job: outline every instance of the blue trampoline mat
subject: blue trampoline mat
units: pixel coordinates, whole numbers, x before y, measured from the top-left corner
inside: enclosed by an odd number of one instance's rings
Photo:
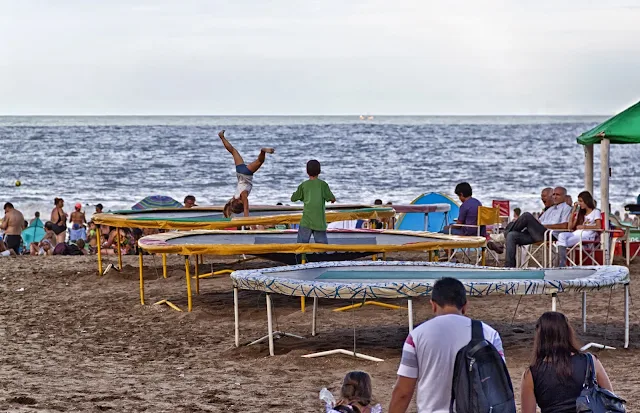
[[[451,271],[433,270],[427,269],[422,271],[411,270],[407,271],[399,271],[389,270],[381,271],[341,270],[328,270],[316,277],[316,280],[330,280],[353,279],[365,280],[380,279],[398,280],[415,279],[439,279],[445,277],[451,277],[461,279],[488,279],[497,280],[501,279],[505,280],[516,279],[521,280],[544,279],[545,274],[544,271],[532,270],[524,270],[502,271],[480,270]]]

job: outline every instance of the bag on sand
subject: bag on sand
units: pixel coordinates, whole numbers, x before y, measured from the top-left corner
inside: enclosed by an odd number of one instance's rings
[[[457,353],[455,362],[450,407],[450,413],[516,413],[516,408],[512,383],[506,366],[503,359],[495,347],[484,338],[482,323],[477,320],[472,320],[472,337],[470,342]]]
[[[582,391],[576,402],[576,413],[626,413],[625,405],[626,401],[608,390],[601,387],[597,384],[595,366],[593,360],[593,355],[590,353],[586,353],[587,357],[587,369]]]

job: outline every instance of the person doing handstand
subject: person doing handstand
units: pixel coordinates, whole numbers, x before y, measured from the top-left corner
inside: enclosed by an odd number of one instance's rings
[[[240,154],[229,142],[224,135],[225,130],[221,130],[218,134],[224,146],[233,156],[236,172],[238,182],[236,191],[232,198],[226,204],[223,210],[224,216],[228,218],[233,214],[238,214],[244,212],[245,217],[249,217],[249,203],[248,198],[253,186],[253,175],[263,164],[266,157],[266,153],[272,154],[276,151],[273,148],[267,147],[262,148],[257,159],[247,165]]]

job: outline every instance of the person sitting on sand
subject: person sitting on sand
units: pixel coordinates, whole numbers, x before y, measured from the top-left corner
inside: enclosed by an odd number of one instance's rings
[[[239,214],[243,212],[245,217],[249,217],[249,203],[248,198],[253,186],[253,176],[265,162],[266,154],[272,154],[276,151],[268,146],[261,149],[257,159],[247,165],[240,154],[229,142],[224,135],[225,130],[221,130],[218,134],[224,146],[233,156],[237,178],[237,188],[235,193],[231,199],[225,205],[223,211],[225,217],[229,218],[233,214]]]
[[[326,413],[379,413],[383,411],[380,405],[371,406],[372,398],[372,387],[370,375],[368,373],[360,371],[351,371],[344,377],[339,399],[337,403],[329,391],[324,387],[320,394],[321,399],[325,402]]]
[[[132,253],[134,250],[134,242],[131,234],[129,230],[125,228],[118,228],[120,234],[120,238],[121,254],[126,255]],[[117,239],[118,232],[115,227],[109,235],[108,240],[102,245],[103,251],[102,249],[101,253],[107,255],[116,255],[117,253],[118,237]]]
[[[75,203],[75,211],[71,213],[70,218],[70,222],[72,225],[69,231],[69,241],[73,242],[79,239],[86,239],[86,229],[84,224],[86,224],[86,219],[85,214],[81,211],[82,205],[79,203]]]
[[[45,234],[41,241],[37,243],[33,242],[30,245],[30,255],[53,255],[53,251],[57,243],[57,239],[56,235],[53,230],[53,225],[49,220],[44,224]]]
[[[196,204],[196,200],[195,196],[191,195],[187,195],[184,199],[184,208],[192,208],[193,206],[197,206]]]

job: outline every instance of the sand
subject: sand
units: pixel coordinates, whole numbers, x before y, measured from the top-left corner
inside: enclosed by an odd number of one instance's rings
[[[162,279],[159,258],[146,257],[146,306],[139,305],[137,257],[126,257],[123,272],[110,271],[106,276],[96,277],[96,257],[23,257],[0,259],[0,286],[3,300],[0,310],[0,411],[17,412],[109,411],[118,412],[300,412],[323,411],[317,393],[325,386],[336,393],[347,370],[366,370],[373,378],[375,400],[387,408],[407,327],[406,312],[370,306],[344,314],[330,311],[349,302],[320,300],[318,336],[310,336],[311,311],[300,313],[298,298],[274,296],[277,329],[305,336],[304,340],[286,337],[276,340],[276,357],[268,357],[268,344],[234,347],[232,283],[227,276],[202,281],[200,296],[195,296],[193,313],[178,312],[165,305],[148,305],[165,297],[186,310],[184,266],[180,257],[170,257],[169,279]],[[631,303],[631,346],[623,350],[623,289],[588,293],[588,334],[579,333],[581,341],[606,343],[619,349],[597,352],[610,376],[616,392],[627,399],[629,412],[639,408],[640,380],[638,309]],[[514,297],[498,296],[470,299],[470,315],[488,322],[501,333],[512,379],[518,392],[521,374],[529,361],[535,319],[550,307],[550,297],[540,296]],[[241,344],[266,334],[265,294],[244,291],[240,292]],[[353,348],[354,325],[358,351],[383,358],[385,362],[371,362],[344,356],[304,359],[300,355],[335,348]],[[559,309],[568,315],[578,330],[580,326],[580,294],[560,295]],[[427,299],[414,301],[417,321],[432,317]],[[277,265],[270,261],[254,260],[232,268],[252,268]],[[238,258],[208,257],[215,270]],[[640,263],[633,264],[630,275],[634,282],[640,273]],[[514,333],[513,327],[523,327],[524,333]],[[390,259],[413,258],[407,254]],[[639,288],[632,284],[632,298]]]

